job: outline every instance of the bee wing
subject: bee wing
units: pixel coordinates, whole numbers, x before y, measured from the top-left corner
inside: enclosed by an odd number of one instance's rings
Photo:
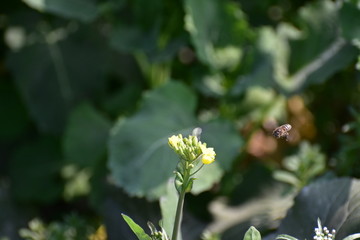
[[[195,136],[200,140],[201,135],[202,131],[203,130],[199,127],[197,127],[193,129],[192,134],[194,136]]]

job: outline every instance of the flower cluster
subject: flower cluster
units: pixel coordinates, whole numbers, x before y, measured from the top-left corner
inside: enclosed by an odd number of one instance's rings
[[[316,235],[312,238],[315,240],[334,240],[335,238],[335,233],[336,233],[335,229],[331,229],[333,230],[330,232],[327,227],[325,227],[321,228],[321,226],[317,228],[315,228],[315,233]]]
[[[181,159],[190,163],[194,163],[193,162],[198,159],[201,159],[202,163],[205,164],[209,164],[215,161],[215,158],[216,154],[213,148],[207,148],[206,143],[203,143],[195,136],[190,135],[188,138],[185,138],[180,134],[176,136],[175,135],[171,136],[168,140],[169,146],[179,155]]]

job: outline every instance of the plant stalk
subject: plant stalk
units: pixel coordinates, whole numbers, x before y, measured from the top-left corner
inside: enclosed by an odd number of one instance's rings
[[[171,240],[176,240],[178,236],[179,231],[182,219],[182,216],[184,201],[186,191],[182,190],[179,196],[176,213],[174,225],[172,236]]]
[[[178,235],[179,233],[182,220],[184,201],[185,196],[186,192],[187,185],[189,184],[190,175],[188,171],[188,169],[185,170],[183,185],[179,196],[177,207],[175,218],[173,231],[171,240],[177,240]]]

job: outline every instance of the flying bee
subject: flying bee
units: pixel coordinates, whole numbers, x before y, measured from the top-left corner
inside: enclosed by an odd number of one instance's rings
[[[272,133],[273,136],[278,139],[281,138],[285,138],[287,142],[288,141],[289,131],[291,130],[292,126],[289,124],[286,124],[282,125],[274,129],[274,131]]]

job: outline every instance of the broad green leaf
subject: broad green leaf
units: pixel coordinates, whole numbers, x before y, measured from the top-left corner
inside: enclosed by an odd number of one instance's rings
[[[261,240],[261,235],[260,233],[255,227],[251,226],[245,234],[243,240]]]
[[[198,55],[201,61],[215,69],[233,69],[238,65],[242,57],[243,53],[241,46],[250,35],[244,15],[236,6],[230,3],[217,0],[199,0],[195,1],[189,0],[185,0],[185,10],[186,14],[185,19],[186,30],[190,33]]]
[[[106,152],[106,145],[110,128],[110,122],[90,105],[85,103],[78,106],[70,115],[69,121],[66,128],[63,142],[65,159],[82,167],[89,166],[94,166],[97,162]]]
[[[62,164],[59,144],[51,138],[43,138],[27,144],[18,148],[14,155],[13,159],[10,162],[10,177],[14,196],[20,201],[32,201],[46,203],[52,202],[61,196],[62,190],[62,183],[59,181],[60,177],[60,171]]]
[[[308,4],[299,10],[297,24],[298,28],[286,23],[280,23],[275,30],[268,27],[260,28],[259,32],[259,36],[256,43],[254,66],[250,73],[240,76],[233,90],[233,94],[240,94],[250,86],[257,85],[267,87],[278,88],[283,94],[292,94],[300,91],[309,85],[322,83],[338,71],[346,66],[355,59],[357,53],[356,48],[342,38],[339,34],[338,14],[336,5],[333,1],[324,0]]]
[[[114,179],[117,185],[123,187],[130,195],[145,196],[150,199],[157,198],[165,193],[165,188],[167,181],[172,175],[178,161],[178,157],[170,148],[167,142],[169,136],[181,133],[186,136],[190,134],[195,127],[200,126],[203,130],[202,141],[207,142],[209,147],[214,147],[217,154],[217,160],[214,164],[207,165],[196,175],[197,179],[194,183],[193,193],[198,193],[211,187],[214,183],[220,179],[225,170],[229,169],[233,158],[237,154],[242,143],[231,124],[224,122],[216,122],[207,124],[199,125],[194,117],[195,97],[185,86],[178,83],[171,82],[167,85],[146,94],[144,97],[143,105],[136,114],[127,119],[120,119],[111,131],[109,146],[109,168]]]
[[[27,46],[16,52],[11,53],[7,60],[8,66],[14,77],[16,83],[28,109],[30,115],[35,121],[39,129],[44,132],[54,133],[59,134],[63,129],[66,122],[67,116],[74,104],[83,99],[93,96],[104,88],[105,82],[102,75],[106,62],[107,49],[100,45],[101,40],[83,28],[66,39],[53,42],[41,43],[37,43]],[[90,38],[87,42],[83,40]]]
[[[98,12],[97,10],[97,6],[95,5],[95,1],[91,0],[21,0],[31,7],[39,11],[44,12],[48,12],[53,13],[66,18],[72,18],[80,20],[84,22],[89,22],[93,20],[97,17]]]
[[[14,72],[15,80],[24,99],[30,114],[42,131],[49,132],[59,132],[63,127],[65,120],[65,116],[68,111],[69,100],[66,93],[67,85],[62,85],[62,82],[57,82],[57,79],[54,66],[49,52],[45,45],[39,45],[41,44],[27,47],[16,53],[11,54],[8,59],[8,65],[12,72]],[[36,60],[24,60],[27,59],[31,59],[36,57]],[[22,71],[18,71],[17,69],[22,69]]]
[[[296,39],[289,40],[291,51],[288,66],[289,72],[291,75],[291,85],[289,89],[293,91],[298,91],[311,84],[318,84],[323,82],[335,73],[349,64],[356,56],[355,48],[343,40],[339,34],[338,13],[338,9],[335,2],[325,0],[311,3],[299,10],[299,19],[298,23],[301,27],[301,35]],[[285,80],[278,82],[287,89]]]
[[[337,8],[335,3],[327,0],[317,1],[309,4],[299,9],[297,24],[301,25],[300,32],[300,36],[290,42],[291,46],[291,60],[289,68],[292,72],[307,64],[328,48],[331,43],[335,41],[338,36],[338,27],[337,22],[338,18],[337,13]]]
[[[152,198],[158,198],[165,190],[167,179],[172,176],[178,160],[177,156],[170,148],[167,142],[169,137],[174,134],[183,133],[187,136],[194,127],[196,122],[193,114],[195,107],[195,96],[185,87],[178,83],[172,83],[145,94],[142,106],[137,113],[128,119],[120,119],[116,124],[111,131],[109,146],[109,168],[116,183],[127,191],[130,195],[145,196]]]
[[[131,229],[135,234],[137,236],[139,240],[151,240],[151,237],[147,234],[146,234],[144,230],[129,217],[124,214],[121,214],[124,219],[127,223]]]
[[[314,235],[314,228],[317,227],[317,219],[319,218],[323,227],[336,230],[336,239],[342,239],[351,234],[358,233],[360,228],[360,181],[355,179],[346,178],[330,179],[320,180],[303,188],[295,200],[294,206],[289,210],[287,215],[282,221],[277,233],[280,234],[286,234],[301,239],[311,239]]]
[[[339,12],[340,23],[342,30],[342,34],[346,39],[350,41],[354,39],[356,39],[360,40],[360,1],[356,0],[349,0],[343,2],[341,8]]]

